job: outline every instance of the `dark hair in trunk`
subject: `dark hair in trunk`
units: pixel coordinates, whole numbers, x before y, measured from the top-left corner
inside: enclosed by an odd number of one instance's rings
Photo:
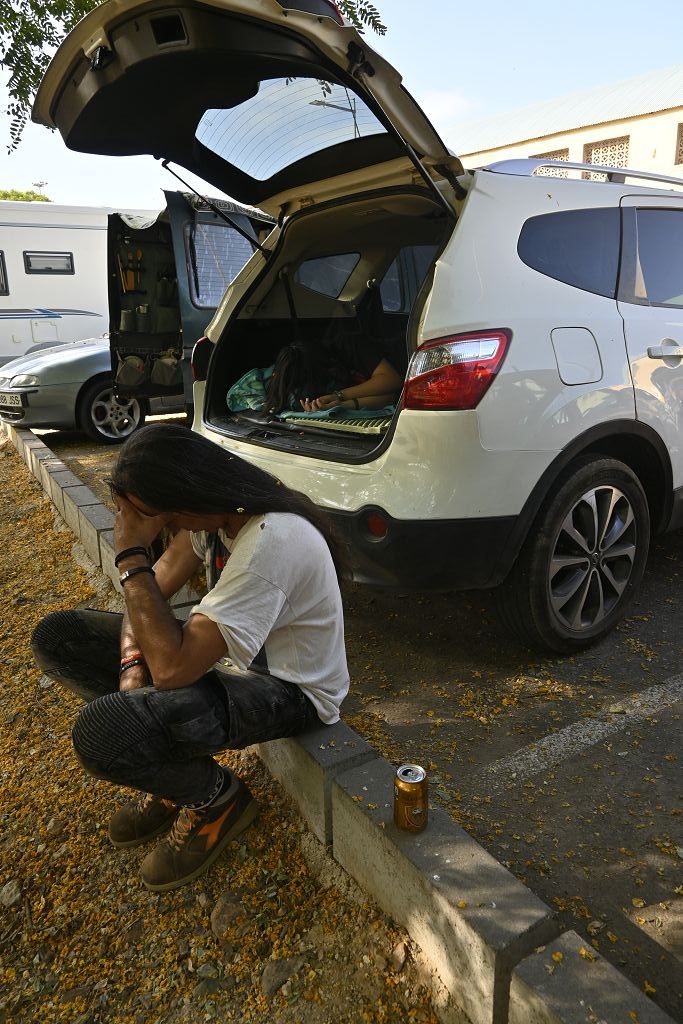
[[[334,355],[321,343],[315,345],[301,341],[297,341],[280,349],[275,362],[273,372],[267,386],[264,410],[271,413],[278,413],[285,409],[298,408],[299,399],[318,397],[349,385],[350,381],[349,373]]]
[[[321,533],[328,545],[338,576],[348,570],[347,554],[326,515],[305,495],[286,486],[275,477],[184,426],[166,423],[146,425],[131,436],[121,450],[109,480],[113,491],[124,496],[129,493],[159,513],[225,514],[243,510],[248,514],[258,515],[270,512],[292,513],[306,519]]]

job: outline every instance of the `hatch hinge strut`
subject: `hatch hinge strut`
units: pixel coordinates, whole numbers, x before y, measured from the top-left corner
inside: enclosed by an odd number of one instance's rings
[[[357,77],[358,73],[373,77],[375,73],[374,67],[366,60],[365,53],[363,49],[355,43],[351,42],[348,47],[347,52],[349,63],[347,70],[351,77]]]
[[[217,215],[232,227],[243,237],[265,255],[266,251],[262,245],[253,237],[233,220],[211,200],[197,191],[192,185],[181,178],[179,174],[172,170],[167,159],[162,159],[161,162],[162,167],[175,177],[179,181],[188,188]]]
[[[387,127],[390,132],[406,152],[420,175],[442,207],[446,209],[450,216],[453,216],[454,211],[440,191],[412,146],[407,142],[389,118],[384,110],[380,119]],[[349,61],[347,70],[350,75],[357,79],[364,75],[371,77],[375,75],[375,68],[366,60],[364,50],[356,43],[351,42],[348,47],[347,54]],[[376,105],[372,102],[368,105],[373,109]]]
[[[435,170],[441,174],[451,187],[457,199],[460,200],[465,199],[468,193],[466,189],[461,185],[451,168],[444,164],[435,165]]]

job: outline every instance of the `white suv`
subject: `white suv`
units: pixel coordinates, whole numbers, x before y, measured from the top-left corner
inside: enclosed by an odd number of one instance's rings
[[[104,153],[155,153],[173,159],[243,203],[255,204],[277,218],[277,226],[228,289],[203,343],[195,349],[195,429],[309,494],[329,512],[350,542],[357,580],[386,586],[444,589],[498,587],[505,619],[528,642],[555,651],[574,651],[600,638],[624,615],[643,575],[651,532],[683,525],[683,199],[682,182],[637,172],[519,160],[468,173],[445,146],[390,66],[323,0],[183,0],[176,4],[109,1],[92,12],[71,34],[54,57],[36,101],[34,119],[58,127],[71,148]],[[397,407],[369,419],[344,414],[302,419],[228,409],[226,391],[250,368],[271,366],[283,346],[296,339],[325,343],[371,339],[406,377]],[[541,166],[565,177],[534,175]]]

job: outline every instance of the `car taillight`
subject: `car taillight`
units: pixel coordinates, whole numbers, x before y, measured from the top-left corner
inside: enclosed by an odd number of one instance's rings
[[[201,337],[194,345],[191,356],[191,368],[193,381],[201,381],[206,380],[210,358],[213,350],[213,343],[206,337]]]
[[[505,329],[474,332],[447,337],[427,342],[416,351],[411,360],[403,392],[403,407],[407,409],[434,410],[463,410],[475,408],[490,386],[501,365],[511,339],[511,332]]]

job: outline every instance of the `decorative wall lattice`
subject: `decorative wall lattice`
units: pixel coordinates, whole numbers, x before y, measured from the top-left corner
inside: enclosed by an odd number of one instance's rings
[[[677,138],[675,161],[676,164],[683,164],[683,123],[678,125]]]
[[[546,159],[556,161],[569,161],[569,149],[565,148],[533,155],[532,159]],[[568,177],[568,171],[564,171],[557,168],[541,168],[536,172],[537,176]]]
[[[629,155],[629,136],[604,140],[584,145],[584,163],[590,163],[613,167],[627,167]],[[591,180],[602,180],[605,176],[598,173],[584,175]]]

